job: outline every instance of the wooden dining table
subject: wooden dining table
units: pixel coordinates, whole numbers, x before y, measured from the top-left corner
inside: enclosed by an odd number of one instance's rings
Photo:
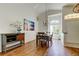
[[[49,35],[48,34],[44,34],[42,35],[36,35],[36,46],[40,45],[39,44],[39,41],[42,40],[46,40],[48,44],[48,48],[49,46]]]

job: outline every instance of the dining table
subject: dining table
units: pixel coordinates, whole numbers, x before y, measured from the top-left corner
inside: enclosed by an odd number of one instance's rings
[[[48,43],[48,48],[49,46],[49,39],[50,35],[45,33],[46,34],[39,35],[38,33],[36,36],[36,46],[38,46],[40,41],[41,40],[45,41],[44,40]]]

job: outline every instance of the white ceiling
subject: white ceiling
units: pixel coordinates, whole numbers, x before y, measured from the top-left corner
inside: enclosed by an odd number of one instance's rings
[[[47,5],[48,11],[50,9],[57,10],[61,10],[63,6],[67,4],[68,3],[48,3]]]
[[[34,8],[35,8],[35,9],[43,6],[48,9],[59,10],[61,10],[64,5],[67,5],[67,3],[27,3],[29,4],[25,4],[30,6]]]
[[[46,9],[51,10],[49,9],[56,10],[61,10],[63,6],[69,4],[67,3],[3,3],[1,4],[0,5],[0,6],[4,6],[2,5],[7,6],[5,5],[11,6],[9,5],[14,6],[23,6],[30,7],[34,9],[38,9],[38,11],[40,7],[42,9]],[[42,11],[41,9],[40,11]]]
[[[62,7],[68,3],[30,3],[32,4],[27,4],[30,5],[34,10],[35,8],[35,10],[38,14],[42,13],[46,11],[53,10],[62,10]]]
[[[42,13],[46,11],[53,10],[62,10],[62,7],[65,5],[67,5],[67,3],[12,3],[14,4],[10,3],[5,3],[7,4],[3,3],[5,4],[0,4],[0,6],[22,6],[20,7],[26,6],[27,9],[28,7],[31,8],[38,14]]]

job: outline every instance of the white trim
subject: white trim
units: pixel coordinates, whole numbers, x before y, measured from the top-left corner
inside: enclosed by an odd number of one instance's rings
[[[58,13],[57,14],[49,15],[48,17],[54,16],[52,17],[62,15],[62,13]]]
[[[71,43],[63,42],[65,43],[64,46],[76,48],[79,48],[79,43]]]

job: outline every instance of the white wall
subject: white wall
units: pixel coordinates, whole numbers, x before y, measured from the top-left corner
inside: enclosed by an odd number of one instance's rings
[[[39,14],[37,18],[38,24],[38,31],[41,32],[47,32],[48,30],[48,25],[46,24],[45,26],[44,22],[48,23],[47,22],[47,18],[48,20],[46,13],[47,12],[44,12],[40,14],[40,16]],[[45,8],[45,7],[44,6],[44,8]]]
[[[14,22],[16,22],[16,21],[21,21],[22,22],[22,25],[23,25],[23,21],[25,17],[26,19],[30,17],[32,17],[34,20],[31,20],[35,22],[35,31],[28,31],[28,32],[25,32],[25,42],[28,42],[35,39],[37,37],[35,35],[36,35],[37,27],[38,24],[36,23],[37,21],[36,21],[36,13],[35,13],[35,10],[33,9],[33,7],[30,6],[29,4],[0,4],[0,33],[16,33],[16,28],[12,27],[12,26],[10,26],[10,24],[14,23]],[[0,51],[1,51],[1,39],[0,39]],[[23,29],[23,26],[22,26],[22,29]],[[22,31],[23,31],[23,30]]]
[[[15,32],[12,30],[14,28],[10,28],[12,27],[8,25],[18,20],[21,21],[23,21],[24,18],[31,17],[36,17],[34,10],[28,5],[24,4],[0,4],[0,25],[1,29],[0,27],[0,33],[1,33],[5,32],[3,33],[8,32],[13,32],[11,31]]]
[[[74,47],[79,48],[79,19],[75,18],[76,19],[69,19],[65,20],[64,18],[63,26],[64,24],[63,28],[63,32],[67,32],[67,34],[64,34],[64,41],[66,46]],[[63,14],[64,16],[68,14],[72,14],[74,12],[72,10],[73,6],[68,6],[70,7],[64,7],[63,10]]]
[[[43,20],[44,18],[40,19],[38,21],[38,31],[41,32],[47,32],[48,30],[48,29],[47,25],[45,25]]]
[[[79,43],[79,21],[66,21],[67,30],[68,34],[67,35],[67,39],[64,41],[71,43]]]
[[[2,46],[1,35],[0,36],[0,52],[2,52]]]

